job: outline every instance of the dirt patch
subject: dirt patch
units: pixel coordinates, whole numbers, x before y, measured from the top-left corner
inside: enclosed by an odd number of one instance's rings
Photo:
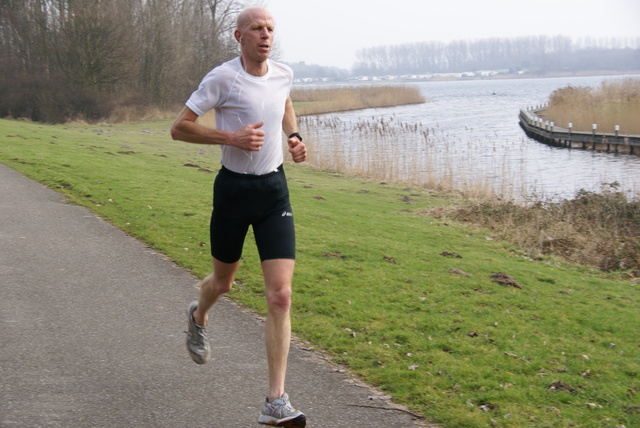
[[[501,272],[498,272],[491,275],[492,281],[501,285],[506,286],[512,287],[520,289],[524,289],[513,277],[505,273]]]
[[[555,381],[550,385],[549,389],[553,391],[566,391],[572,393],[578,392],[577,388],[570,385],[564,382],[559,381]]]

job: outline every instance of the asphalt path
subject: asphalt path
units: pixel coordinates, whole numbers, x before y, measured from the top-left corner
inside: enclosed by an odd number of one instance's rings
[[[197,295],[197,279],[161,255],[81,207],[69,204],[63,196],[31,180],[0,164],[0,427],[259,427],[257,419],[268,388],[262,319],[223,298],[211,312],[209,332],[213,358],[202,367],[192,362],[185,349],[186,307]],[[414,416],[296,340],[290,354],[287,387],[293,405],[308,416],[307,427],[390,428],[425,426]]]

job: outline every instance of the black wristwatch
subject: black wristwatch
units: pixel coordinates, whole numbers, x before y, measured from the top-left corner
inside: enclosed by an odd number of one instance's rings
[[[291,134],[288,137],[288,139],[290,139],[294,137],[296,137],[302,142],[303,140],[301,136],[298,132],[295,132]]]

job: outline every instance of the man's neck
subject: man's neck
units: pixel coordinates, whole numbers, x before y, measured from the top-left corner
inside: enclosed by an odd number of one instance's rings
[[[266,75],[268,71],[268,63],[266,60],[261,62],[251,61],[247,61],[243,55],[241,55],[240,58],[241,63],[244,70],[247,73],[257,77],[261,77]]]

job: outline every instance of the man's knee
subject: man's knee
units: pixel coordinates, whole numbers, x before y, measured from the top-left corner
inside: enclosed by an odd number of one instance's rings
[[[216,281],[215,286],[216,292],[217,290],[217,294],[223,294],[227,293],[232,290],[233,280],[230,280],[226,279],[224,280]]]
[[[212,273],[203,280],[201,284],[201,288],[209,290],[217,295],[223,294],[229,292],[232,288],[233,282],[233,278],[226,278],[217,276],[215,273]]]
[[[217,294],[223,294],[229,292],[232,288],[233,283],[239,266],[239,261],[234,263],[225,263],[213,258],[213,273],[207,278],[209,287]]]
[[[266,288],[266,298],[269,310],[284,311],[288,311],[291,305],[292,284],[293,270],[295,265],[295,261],[291,259],[275,259],[263,261],[262,265]]]
[[[279,287],[274,290],[268,291],[266,295],[267,303],[270,310],[283,311],[288,311],[291,306],[291,299],[292,291],[290,286]]]

